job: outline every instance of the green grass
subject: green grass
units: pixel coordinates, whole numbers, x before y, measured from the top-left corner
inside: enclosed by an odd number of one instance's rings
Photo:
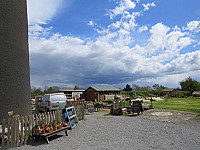
[[[200,98],[193,98],[189,97],[191,98],[170,98],[166,99],[163,101],[154,101],[153,103],[153,107],[159,109],[165,109],[174,110],[185,111],[189,112],[198,113],[200,114]]]

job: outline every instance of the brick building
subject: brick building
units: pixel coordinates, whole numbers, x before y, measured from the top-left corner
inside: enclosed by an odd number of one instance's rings
[[[21,114],[26,115],[31,114],[31,107],[30,84],[29,60],[28,41],[28,32],[27,13],[27,9],[26,0],[0,0],[0,58],[0,116],[0,122],[4,118],[8,118],[8,112],[13,110],[13,114]]]
[[[121,89],[120,89],[113,87],[90,87],[86,89],[85,92],[85,100],[88,101],[94,101],[96,99],[98,101],[109,101],[114,100],[116,96],[121,96]]]

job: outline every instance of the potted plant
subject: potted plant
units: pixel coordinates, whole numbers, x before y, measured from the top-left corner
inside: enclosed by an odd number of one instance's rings
[[[64,127],[67,127],[68,125],[65,121],[63,124]]]
[[[49,131],[49,126],[46,126],[45,128],[45,132],[48,133]]]
[[[53,126],[49,127],[49,133],[53,132],[53,127],[51,127]]]
[[[42,128],[41,134],[45,134],[46,133],[44,128],[43,130]]]
[[[35,125],[34,132],[37,133],[38,133],[39,127],[39,125]]]
[[[60,123],[58,126],[58,129],[62,129],[62,125]]]
[[[76,119],[74,123],[77,124],[78,122]]]
[[[60,123],[61,122],[61,118],[59,117],[56,118],[57,123]]]
[[[57,121],[54,121],[53,127],[54,131],[57,131]]]
[[[41,134],[41,128],[40,127],[37,131],[39,132],[36,133]]]

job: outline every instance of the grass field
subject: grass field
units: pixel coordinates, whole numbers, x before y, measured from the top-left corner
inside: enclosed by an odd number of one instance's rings
[[[157,101],[153,102],[153,107],[159,109],[164,109],[175,110],[191,112],[198,113],[200,114],[200,98],[169,98],[162,101]]]

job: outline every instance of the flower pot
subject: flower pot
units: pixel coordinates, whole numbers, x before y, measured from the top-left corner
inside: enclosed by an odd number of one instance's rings
[[[47,134],[49,130],[48,126],[45,130],[45,131]]]
[[[44,131],[43,129],[41,134],[45,134],[46,133],[45,130]]]
[[[35,133],[38,133],[39,128],[35,128]]]
[[[63,124],[64,127],[67,127],[68,125],[65,121]]]
[[[54,124],[53,126],[53,130],[56,131],[57,131],[57,124]]]
[[[38,133],[41,134],[41,130],[39,128]]]

